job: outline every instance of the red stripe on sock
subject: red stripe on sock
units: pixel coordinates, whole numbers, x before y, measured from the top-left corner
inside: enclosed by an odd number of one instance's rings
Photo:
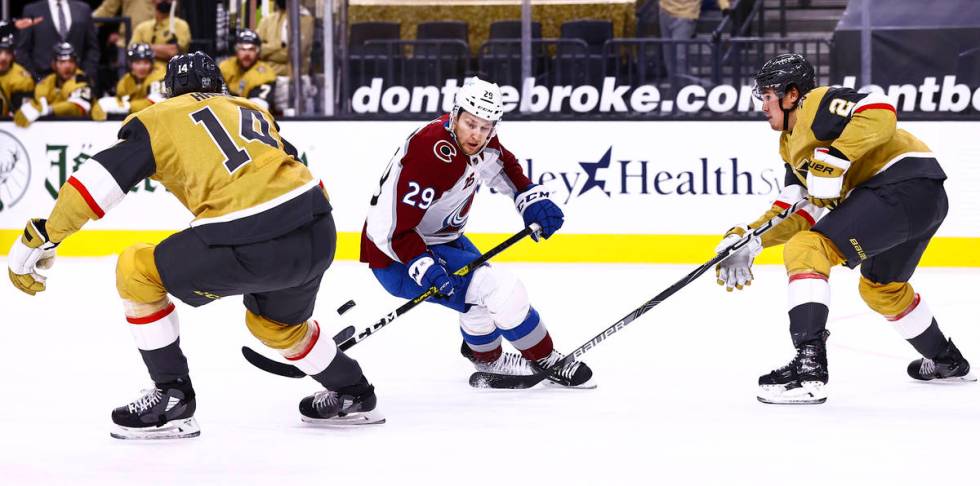
[[[99,219],[103,217],[105,213],[82,183],[73,176],[71,176],[67,182],[78,191],[92,211],[96,214]]]
[[[886,316],[887,321],[897,321],[903,318],[912,312],[916,309],[920,302],[920,296],[917,292],[914,296],[913,300],[907,308],[900,313],[896,315],[892,316]]]
[[[126,318],[129,323],[139,325],[152,323],[162,319],[172,313],[175,309],[175,305],[171,302],[167,307],[148,316],[136,317],[127,316]]]
[[[286,357],[286,359],[292,361],[296,361],[301,359],[308,355],[318,341],[318,338],[320,333],[318,323],[315,321],[311,321],[314,328],[313,330],[313,334],[308,345],[302,352],[294,356]]]
[[[773,203],[773,205],[778,207],[781,209],[786,209],[790,207],[790,203],[789,205],[788,203],[781,201],[778,200]]]
[[[545,337],[535,345],[527,349],[521,350],[521,353],[524,358],[530,360],[537,360],[548,356],[554,349],[553,343],[549,333],[546,333]]]
[[[791,275],[789,277],[789,283],[797,280],[812,279],[818,279],[826,281],[828,280],[828,277],[818,273],[815,272],[803,273]]]

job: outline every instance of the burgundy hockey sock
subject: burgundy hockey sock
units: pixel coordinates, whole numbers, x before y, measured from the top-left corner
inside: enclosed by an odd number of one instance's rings
[[[474,350],[470,348],[472,352],[472,360],[483,363],[490,363],[497,360],[501,356],[502,352],[502,347],[498,345],[494,350],[488,351],[483,352]]]
[[[524,358],[533,361],[547,357],[554,349],[553,343],[549,333],[546,333],[543,339],[533,346],[520,351]]]

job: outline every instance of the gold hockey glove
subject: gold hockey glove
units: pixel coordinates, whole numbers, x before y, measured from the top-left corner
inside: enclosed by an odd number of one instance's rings
[[[21,238],[16,239],[10,250],[8,257],[8,271],[10,279],[16,288],[30,295],[34,295],[38,292],[44,291],[46,287],[45,283],[46,277],[38,272],[39,269],[50,269],[54,262],[56,243],[50,242],[45,227],[46,219],[31,219],[28,223]]]

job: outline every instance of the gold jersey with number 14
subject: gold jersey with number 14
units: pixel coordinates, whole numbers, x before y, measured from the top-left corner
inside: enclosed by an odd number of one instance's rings
[[[276,237],[311,221],[316,215],[330,210],[322,187],[298,159],[295,148],[280,136],[277,125],[269,113],[246,99],[211,93],[188,93],[154,105],[128,117],[120,130],[117,144],[95,155],[73,174],[63,188],[47,226],[52,241],[60,241],[77,230],[89,219],[98,219],[133,187],[146,178],[159,181],[194,215],[191,225],[207,244],[244,244]]]

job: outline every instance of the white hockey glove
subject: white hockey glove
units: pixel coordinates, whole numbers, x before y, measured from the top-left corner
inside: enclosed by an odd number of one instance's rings
[[[753,278],[751,267],[755,257],[763,250],[760,237],[752,237],[747,244],[737,250],[716,266],[717,284],[725,286],[728,292],[737,289],[741,290],[745,286],[751,285]],[[736,226],[727,232],[725,236],[715,249],[716,253],[720,253],[740,240],[749,230],[747,226]]]
[[[842,190],[845,173],[851,167],[851,162],[843,158],[837,157],[831,154],[829,148],[818,148],[814,150],[813,160],[809,166],[807,174],[807,189],[809,193],[808,199],[814,206],[832,208],[837,206],[843,198]]]
[[[26,100],[15,114],[14,119],[16,125],[25,128],[38,119],[51,113],[51,109],[46,99],[42,97],[40,101]]]
[[[44,291],[46,277],[38,272],[39,269],[50,269],[54,263],[56,243],[52,243],[49,239],[45,227],[46,219],[31,219],[28,223],[21,238],[16,239],[10,250],[8,257],[8,271],[10,279],[16,288],[30,295],[34,295],[38,292]]]
[[[121,99],[113,96],[108,96],[99,99],[98,102],[100,108],[107,114],[114,114],[116,115],[129,114],[131,107],[128,96]]]
[[[148,100],[155,104],[163,101],[166,100],[166,96],[159,92],[151,92],[147,97]]]

